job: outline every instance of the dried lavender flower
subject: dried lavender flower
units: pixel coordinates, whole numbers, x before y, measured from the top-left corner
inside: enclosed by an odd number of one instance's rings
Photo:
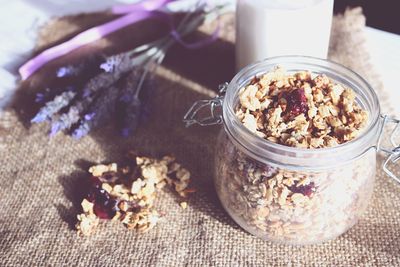
[[[117,55],[107,58],[106,62],[102,64],[102,69],[106,71],[96,76],[89,81],[84,88],[83,93],[83,98],[91,95],[95,92],[100,88],[112,86],[115,83],[126,73],[132,69],[132,61],[127,53]]]
[[[125,53],[113,56],[107,58],[105,63],[103,63],[101,68],[105,69],[105,71],[91,78],[86,84],[83,89],[83,95],[70,107],[68,111],[60,116],[57,120],[53,121],[50,132],[51,137],[60,131],[69,129],[76,123],[78,123],[81,118],[80,116],[85,112],[96,98],[102,95],[108,95],[106,90],[111,90],[107,87],[111,86],[121,78],[123,74],[130,70],[132,67],[131,61],[128,54]]]
[[[43,93],[37,93],[35,98],[35,102],[38,103],[43,103],[45,98],[45,94]]]
[[[81,119],[81,115],[87,110],[92,103],[96,95],[92,95],[78,100],[70,107],[66,113],[61,114],[61,115],[58,119],[53,121],[52,124],[50,132],[50,136],[53,136],[59,132],[70,128]]]
[[[146,79],[147,74],[146,70],[142,69],[136,69],[126,78],[125,85],[121,92],[119,110],[120,117],[122,118],[120,122],[121,126],[121,132],[122,136],[127,137],[133,133],[137,128],[143,115],[143,106],[141,101],[139,98],[139,94],[142,89],[148,90],[149,86],[149,80],[151,79]]]
[[[36,103],[44,103],[50,99],[51,99],[60,94],[66,91],[72,91],[76,90],[75,86],[69,85],[64,87],[48,88],[44,89],[42,92],[38,92],[36,95],[35,100]]]
[[[80,125],[78,127],[72,134],[73,137],[78,139],[86,135],[93,129],[94,129],[102,124],[106,123],[111,117],[114,114],[116,101],[119,95],[119,88],[114,86],[106,89],[96,100],[85,115],[81,121]]]
[[[104,56],[97,55],[93,56],[92,56],[85,60],[77,64],[72,64],[64,66],[61,67],[56,70],[56,77],[61,78],[66,78],[75,76],[76,77],[80,75],[86,70],[92,68],[93,65],[97,67],[100,63],[100,62],[104,61]]]
[[[54,136],[56,134],[60,131],[67,129],[68,129],[74,124],[78,122],[80,118],[80,114],[78,109],[76,105],[74,105],[69,108],[68,112],[64,113],[57,119],[53,121],[52,121],[51,125],[50,136]]]
[[[122,136],[127,137],[131,135],[137,128],[138,127],[141,115],[142,107],[141,102],[139,98],[133,98],[131,102],[127,103],[126,104],[124,111],[124,116],[122,122],[122,126],[121,132]]]
[[[31,121],[33,123],[39,123],[51,118],[52,116],[63,108],[67,106],[68,106],[71,101],[76,95],[76,91],[66,91],[57,96],[51,101],[46,103],[46,105],[39,110],[39,111]]]
[[[130,57],[126,54],[120,54],[118,55],[114,55],[106,58],[105,62],[104,62],[100,65],[100,69],[104,70],[106,72],[114,72],[121,63],[122,62]]]
[[[68,65],[66,66],[60,67],[56,72],[56,77],[60,78],[74,76],[80,75],[79,74],[82,70],[82,65],[75,66],[73,65]]]
[[[108,57],[97,56],[84,60],[77,64],[64,66],[55,70],[55,74],[63,83],[72,84],[80,91],[68,88],[50,89],[37,93],[35,103],[46,103],[33,118],[31,122],[41,122],[47,119],[52,119],[51,136],[62,130],[69,129],[79,123],[72,135],[77,138],[84,136],[92,129],[107,121],[115,111],[116,102],[119,102],[118,108],[122,113],[122,134],[126,136],[134,132],[146,113],[146,96],[152,88],[146,75],[153,70],[148,66],[161,64],[167,51],[177,41],[169,35],[161,39],[142,45],[128,52]],[[197,29],[200,24],[207,18],[214,18],[221,8],[217,8],[206,12],[204,1],[200,1],[193,11],[189,12],[180,23],[175,31],[181,36],[185,36]],[[124,88],[116,89],[116,85],[129,71],[136,68]],[[118,98],[118,91],[122,92]],[[142,92],[143,88],[147,89]]]

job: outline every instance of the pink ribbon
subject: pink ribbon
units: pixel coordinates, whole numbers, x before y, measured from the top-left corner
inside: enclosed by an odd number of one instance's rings
[[[23,81],[28,78],[34,73],[50,61],[67,54],[76,49],[83,46],[100,39],[107,35],[127,26],[149,18],[157,18],[166,19],[171,18],[164,13],[155,11],[172,2],[177,0],[144,0],[139,3],[121,6],[116,6],[111,9],[114,14],[126,14],[124,16],[98,26],[86,30],[67,41],[44,51],[27,62],[18,69]],[[182,40],[181,36],[175,30],[171,22],[171,35],[183,46],[190,49],[197,49],[213,42],[218,38],[219,26],[210,38],[194,43],[189,44]]]

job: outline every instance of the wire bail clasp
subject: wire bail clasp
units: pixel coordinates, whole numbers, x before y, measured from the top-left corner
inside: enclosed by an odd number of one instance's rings
[[[195,102],[184,116],[183,121],[186,127],[189,127],[195,124],[202,126],[207,126],[221,124],[223,120],[222,117],[222,105],[225,94],[228,87],[228,82],[223,84],[219,85],[219,92],[217,96],[209,100],[200,100]],[[202,117],[200,112],[207,108],[211,109],[207,112],[210,115]]]
[[[384,172],[399,183],[400,183],[400,178],[393,173],[388,167],[388,165],[392,163],[393,164],[397,162],[400,158],[400,145],[396,143],[394,139],[396,133],[400,127],[400,120],[393,118],[392,118],[387,115],[381,115],[383,121],[378,141],[377,148],[377,152],[381,151],[389,155],[383,164],[382,168],[383,168]],[[390,123],[392,123],[396,125],[392,131],[390,135],[390,142],[393,148],[389,148],[381,147],[382,138],[384,134],[383,133],[385,126]]]

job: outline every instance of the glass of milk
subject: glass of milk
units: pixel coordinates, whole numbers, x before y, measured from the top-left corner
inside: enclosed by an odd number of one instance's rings
[[[236,21],[236,65],[238,70],[249,64],[269,57],[287,55],[296,55],[311,56],[321,58],[326,58],[328,53],[329,41],[331,26],[334,0],[237,0]]]

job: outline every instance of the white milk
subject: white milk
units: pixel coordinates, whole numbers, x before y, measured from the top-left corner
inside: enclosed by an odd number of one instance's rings
[[[305,55],[323,58],[327,57],[333,10],[333,4],[334,0],[238,0],[237,3],[236,19],[237,23],[236,30],[236,65],[238,70],[243,67],[256,61],[275,56],[286,55]]]

